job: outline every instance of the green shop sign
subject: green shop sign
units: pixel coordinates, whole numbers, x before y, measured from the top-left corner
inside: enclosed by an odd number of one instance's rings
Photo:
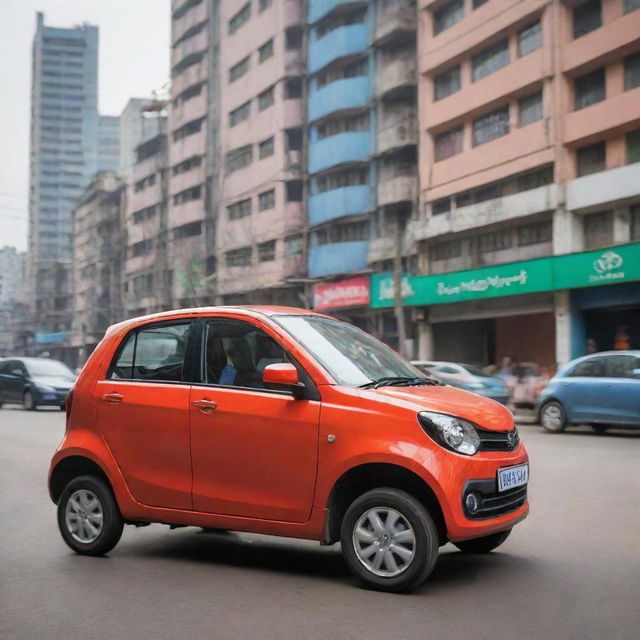
[[[404,303],[410,306],[439,304],[540,292],[610,284],[640,280],[640,242],[595,251],[549,257],[533,260],[436,275],[420,276],[403,276],[402,286]],[[389,274],[373,274],[371,278],[371,307],[380,308],[393,306],[394,296],[393,276]]]

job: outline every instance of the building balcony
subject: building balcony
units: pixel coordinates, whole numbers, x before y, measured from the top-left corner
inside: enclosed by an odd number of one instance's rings
[[[189,87],[197,83],[207,80],[208,76],[208,66],[206,56],[199,62],[189,67],[183,71],[177,74],[172,74],[171,79],[171,93],[173,99]]]
[[[399,3],[390,3],[384,4],[377,17],[377,21],[374,38],[377,45],[382,45],[415,37],[418,17],[416,7],[411,5],[407,0],[403,0]]]
[[[195,167],[187,171],[185,171],[176,175],[171,175],[169,179],[169,193],[172,195],[183,191],[189,188],[197,186],[204,183],[205,179],[205,172],[204,161],[199,167]]]
[[[369,241],[353,241],[313,246],[309,247],[308,262],[308,276],[313,277],[319,277],[362,270],[368,267]]]
[[[304,60],[301,50],[285,50],[284,54],[285,74],[287,76],[298,76],[306,74]]]
[[[640,183],[638,179],[640,175],[640,162],[629,165],[584,176],[575,179],[567,183],[567,210],[579,210],[604,205],[608,203],[640,196]]]
[[[203,2],[192,8],[180,17],[172,20],[172,42],[175,42],[181,38],[188,29],[206,20],[208,16],[207,12],[208,2]]]
[[[397,148],[418,143],[418,127],[416,114],[408,110],[402,118],[402,116],[395,120],[381,121],[377,141],[377,154],[383,154]]]
[[[385,180],[379,178],[377,186],[378,200],[378,206],[382,207],[397,204],[404,202],[417,202],[418,182],[416,175],[401,175]]]
[[[344,5],[363,5],[367,2],[359,2],[352,0],[309,0],[308,13],[308,21],[311,25],[327,15],[337,7]]]
[[[342,79],[311,91],[309,95],[308,113],[310,121],[317,120],[332,113],[361,107],[368,104],[372,94],[372,79],[368,76],[359,76],[352,78]]]
[[[345,163],[364,161],[372,155],[372,145],[374,137],[370,131],[354,131],[338,134],[310,144],[308,168],[311,174]]]
[[[329,32],[319,40],[310,40],[308,54],[308,70],[311,75],[338,59],[354,55],[366,51],[369,45],[370,33],[369,26],[365,23],[360,23],[337,28]]]
[[[207,87],[205,83],[200,94],[177,106],[172,106],[171,111],[171,129],[174,130],[183,124],[192,120],[207,116],[207,103],[208,99],[207,92]]]
[[[401,56],[384,63],[379,64],[376,76],[376,94],[380,97],[403,92],[408,93],[411,87],[417,86],[416,67],[416,60],[415,56]]]
[[[171,51],[171,64],[172,68],[188,56],[195,53],[201,52],[206,50],[208,45],[208,32],[206,28],[200,32],[175,46]]]
[[[308,201],[308,217],[310,226],[316,225],[342,217],[365,213],[374,209],[374,194],[372,185],[354,185],[310,195]]]

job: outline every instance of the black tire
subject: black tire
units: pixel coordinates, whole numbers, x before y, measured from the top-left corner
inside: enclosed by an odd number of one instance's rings
[[[511,532],[511,529],[505,531],[478,538],[453,543],[461,552],[468,554],[485,554],[491,552],[505,542]]]
[[[83,555],[100,556],[105,555],[115,547],[121,537],[124,523],[112,491],[102,479],[88,475],[83,475],[75,478],[69,482],[63,491],[59,500],[57,517],[59,529],[66,544],[75,552]],[[103,519],[102,529],[97,537],[89,542],[83,542],[75,538],[66,521],[66,512],[70,497],[76,492],[83,490],[91,492],[99,501]]]
[[[346,511],[341,528],[341,542],[342,552],[350,569],[363,585],[372,589],[390,592],[408,592],[419,586],[433,570],[438,557],[439,537],[436,525],[426,509],[417,499],[407,492],[392,488],[380,488],[366,492],[355,500]],[[360,560],[354,545],[354,531],[359,519],[372,509],[393,509],[412,528],[415,542],[402,544],[412,544],[413,556],[397,575],[388,577],[377,575]]]
[[[28,411],[33,411],[37,409],[37,404],[35,403],[35,399],[32,392],[30,390],[26,390],[23,395],[23,408]]]
[[[591,426],[594,431],[598,434],[604,434],[610,427],[610,425],[600,424],[592,424]]]
[[[539,417],[540,423],[547,432],[552,433],[558,433],[562,432],[566,429],[567,423],[566,413],[562,404],[555,400],[553,400],[546,403],[541,407]]]

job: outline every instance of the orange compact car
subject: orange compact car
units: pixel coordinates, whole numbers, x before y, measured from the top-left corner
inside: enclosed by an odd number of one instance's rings
[[[339,542],[350,569],[368,587],[390,591],[408,591],[420,584],[434,568],[439,547],[450,541],[464,552],[485,553],[497,548],[527,513],[528,457],[515,428],[512,414],[497,402],[440,383],[423,374],[382,343],[348,323],[308,311],[283,307],[221,307],[183,310],[143,317],[112,326],[87,362],[67,400],[66,434],[52,461],[49,476],[50,496],[58,508],[58,523],[63,539],[76,553],[104,555],[118,543],[124,524],[142,525],[152,522],[251,532],[317,540],[324,544]]]

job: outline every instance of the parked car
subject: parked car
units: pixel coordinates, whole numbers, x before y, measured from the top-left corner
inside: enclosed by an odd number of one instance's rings
[[[434,361],[419,361],[412,361],[413,365],[428,375],[431,375],[442,382],[495,400],[503,404],[507,404],[509,397],[509,389],[503,380],[496,376],[490,376],[483,372],[480,368],[473,365]]]
[[[555,433],[564,431],[567,426],[578,424],[590,424],[596,432],[602,433],[612,426],[640,428],[640,351],[612,351],[593,354],[572,361],[552,378],[541,394],[538,404],[538,418],[545,430]]]
[[[317,540],[328,545],[339,541],[350,569],[366,586],[387,591],[408,591],[422,582],[434,568],[439,548],[450,540],[464,552],[487,553],[504,542],[514,525],[527,516],[528,456],[506,407],[428,378],[386,346],[352,325],[304,310],[282,307],[249,308],[214,308],[170,312],[128,321],[111,327],[84,367],[68,400],[66,434],[49,467],[49,492],[57,507],[59,531],[69,547],[80,554],[103,555],[117,544],[124,525],[156,522],[251,532]]]
[[[75,383],[76,375],[63,363],[57,360],[46,358],[19,357],[21,358],[7,358],[0,361],[0,405],[12,403],[21,404],[27,410],[34,410],[43,405],[58,406],[64,410],[66,396]]]

